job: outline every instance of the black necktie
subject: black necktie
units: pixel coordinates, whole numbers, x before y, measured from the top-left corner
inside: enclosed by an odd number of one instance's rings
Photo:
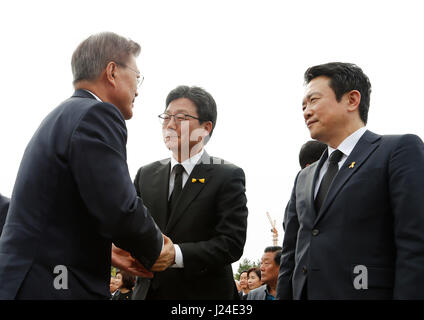
[[[315,199],[315,208],[317,213],[319,212],[322,205],[323,204],[332,183],[338,171],[338,163],[341,159],[343,155],[342,151],[336,150],[330,155],[328,162],[329,162],[328,168],[321,182],[317,195]]]
[[[177,164],[173,169],[175,173],[174,186],[169,202],[168,215],[168,221],[171,214],[175,208],[177,201],[182,191],[182,180],[183,172],[185,171],[183,166],[181,164]]]

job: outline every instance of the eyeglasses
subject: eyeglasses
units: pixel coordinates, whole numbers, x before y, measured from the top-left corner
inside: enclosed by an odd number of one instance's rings
[[[140,74],[140,72],[125,64],[124,63],[116,62],[116,64],[127,68],[134,72],[137,76],[136,81],[137,79],[137,88],[139,88],[143,82],[144,80],[144,75]]]
[[[167,123],[172,119],[170,118],[174,117],[175,122],[178,123],[192,119],[195,119],[201,121],[207,121],[187,114],[182,113],[178,113],[174,115],[166,113],[161,113],[163,114],[158,115],[158,117],[162,125],[163,124]]]

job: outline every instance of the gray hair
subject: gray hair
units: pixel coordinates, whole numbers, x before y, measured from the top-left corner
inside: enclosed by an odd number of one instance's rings
[[[103,32],[91,36],[82,42],[73,53],[71,63],[73,75],[73,84],[74,84],[82,80],[94,81],[98,78],[109,62],[114,61],[117,63],[126,63],[131,55],[138,56],[141,50],[141,48],[139,44],[129,39],[123,37],[111,32]]]

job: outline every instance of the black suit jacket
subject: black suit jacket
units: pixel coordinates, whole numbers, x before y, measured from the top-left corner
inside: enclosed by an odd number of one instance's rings
[[[2,231],[5,221],[7,214],[10,201],[10,199],[0,194],[0,236],[1,236]]]
[[[162,245],[162,236],[141,200],[137,195],[129,174],[126,162],[126,147],[127,131],[123,116],[114,105],[97,101],[92,95],[83,90],[77,90],[72,97],[57,107],[45,118],[27,146],[20,166],[10,204],[9,211],[0,241],[0,299],[87,299],[110,298],[109,287],[112,242],[131,253],[149,269],[159,255]],[[56,290],[54,281],[58,276],[63,288],[65,271],[53,271],[58,264],[67,268],[67,289]]]
[[[414,135],[382,136],[366,131],[350,154],[335,178],[320,212],[314,212],[314,189],[319,171],[327,157],[327,151],[319,161],[301,171],[297,176],[291,198],[285,214],[284,228],[285,232],[277,291],[277,296],[281,299],[299,299],[306,281],[308,299],[424,299],[424,203],[422,199],[424,194],[424,146],[420,138]],[[367,279],[368,289],[356,289],[354,285],[355,278],[365,276],[364,271],[355,270],[355,266],[365,266],[367,270]]]
[[[159,299],[189,299],[193,300],[216,299],[233,299],[238,294],[235,286],[231,264],[239,259],[242,255],[246,237],[248,211],[246,206],[245,185],[245,177],[242,169],[232,164],[226,163],[220,159],[212,158],[205,152],[199,162],[194,168],[185,185],[175,211],[166,225],[170,168],[170,159],[156,162],[140,168],[134,181],[138,194],[143,200],[161,230],[176,244],[180,246],[183,257],[184,268],[169,268],[163,272],[156,273],[151,282],[149,296]],[[205,183],[200,183],[198,179],[205,178]],[[192,178],[196,178],[198,182],[193,183]],[[142,281],[145,286],[149,281]],[[143,291],[136,287],[136,291]]]

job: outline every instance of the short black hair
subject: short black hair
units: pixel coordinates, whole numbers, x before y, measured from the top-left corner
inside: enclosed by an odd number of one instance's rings
[[[172,90],[168,95],[166,99],[166,108],[174,100],[181,98],[185,98],[191,100],[195,104],[199,119],[199,122],[202,123],[206,121],[212,121],[212,129],[208,137],[205,138],[205,145],[212,134],[216,124],[217,118],[217,108],[216,103],[214,99],[211,94],[204,89],[200,87],[194,86],[188,87],[190,86],[181,85]]]
[[[308,165],[313,163],[320,159],[320,158],[323,153],[327,148],[326,144],[315,140],[311,140],[303,144],[299,153],[299,163],[302,169],[303,169]]]
[[[333,62],[314,66],[307,69],[304,75],[305,84],[307,84],[313,79],[320,76],[325,76],[330,78],[329,85],[335,93],[337,101],[340,101],[344,94],[352,90],[357,90],[361,93],[361,98],[359,106],[359,114],[362,121],[367,125],[368,114],[370,102],[371,86],[369,79],[357,65],[350,63]]]
[[[281,265],[280,264],[282,252],[282,247],[280,246],[270,246],[265,248],[264,253],[273,252],[275,252],[274,261],[277,265]]]

